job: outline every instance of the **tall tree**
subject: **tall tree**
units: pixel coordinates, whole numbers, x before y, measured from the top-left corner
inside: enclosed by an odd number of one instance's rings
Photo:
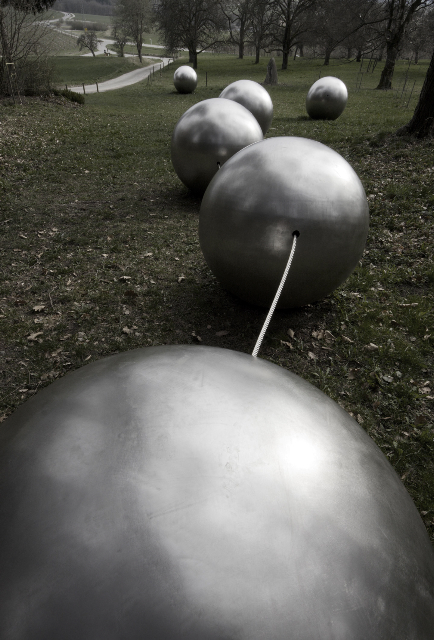
[[[274,0],[273,5],[273,15],[274,45],[275,50],[282,52],[282,69],[287,69],[290,51],[293,45],[301,41],[302,37],[309,29],[313,10],[317,0]]]
[[[272,39],[272,28],[274,16],[271,3],[266,0],[252,0],[252,17],[251,21],[249,41],[255,48],[255,64],[259,64],[261,49],[267,49]]]
[[[423,87],[414,113],[409,123],[397,131],[397,135],[411,135],[417,138],[423,138],[434,134],[434,50],[428,68]]]
[[[253,9],[253,4],[251,0],[226,0],[220,3],[222,12],[226,18],[229,34],[229,42],[238,46],[238,55],[239,59],[243,59],[245,46],[251,25]]]
[[[127,33],[134,42],[136,46],[140,62],[142,62],[143,35],[149,28],[151,17],[151,12],[149,0],[119,0],[115,6],[114,13],[116,24],[126,33]]]
[[[88,30],[86,29],[83,34],[80,35],[77,40],[77,45],[81,51],[84,49],[88,49],[92,54],[94,58],[95,54],[98,48],[98,43],[100,42],[97,37],[95,30]]]
[[[395,66],[406,31],[411,21],[417,12],[434,4],[434,0],[386,0],[381,4],[384,11],[385,25],[384,36],[386,47],[386,60],[377,89],[382,89],[386,90],[392,88],[392,82]]]
[[[355,36],[362,31],[366,31],[369,25],[375,24],[383,18],[378,12],[378,0],[321,0],[317,4],[312,30],[317,40],[324,52],[324,64],[328,65],[333,51],[339,46],[343,44],[349,47],[349,43],[356,44]]]
[[[193,64],[193,68],[197,70],[197,60],[200,53],[221,41],[223,30],[226,26],[225,17],[217,0],[160,0],[154,7],[156,23],[168,52],[173,53],[176,49],[185,48],[189,51],[190,60]]]

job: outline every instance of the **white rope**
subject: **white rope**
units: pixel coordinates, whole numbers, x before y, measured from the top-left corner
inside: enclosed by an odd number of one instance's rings
[[[293,258],[295,252],[296,244],[296,240],[298,233],[294,232],[293,236],[293,240],[292,247],[289,258],[280,283],[263,326],[256,343],[253,351],[252,356],[256,357],[258,353],[269,324],[286,281],[287,277]]]

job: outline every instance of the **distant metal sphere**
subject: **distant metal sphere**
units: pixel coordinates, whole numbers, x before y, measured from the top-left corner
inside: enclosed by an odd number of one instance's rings
[[[337,404],[307,382],[277,366],[245,354],[202,346],[167,346],[132,351],[101,360],[72,373],[37,394],[2,425],[0,455],[0,630],[4,640],[193,640],[233,638],[240,640],[381,640],[431,640],[434,623],[434,556],[427,533],[412,501],[389,462],[363,430]]]
[[[227,86],[218,97],[233,100],[241,104],[249,110],[255,117],[258,121],[265,136],[271,125],[273,114],[273,104],[270,96],[267,90],[258,83],[250,80],[239,80]]]
[[[224,164],[230,157],[246,146],[263,139],[262,131],[256,118],[244,107],[236,102],[219,98],[212,98],[200,102],[190,108],[185,112],[176,125],[172,136],[171,155],[173,166],[179,178],[191,190],[203,193],[220,166]]]
[[[225,288],[246,301],[262,306],[270,306],[278,287],[290,253],[294,231],[300,232],[292,266],[278,305],[282,308],[297,307],[322,299],[343,282],[353,271],[362,255],[368,231],[369,215],[366,195],[358,176],[344,158],[327,146],[309,139],[293,137],[277,137],[262,141],[242,150],[219,171],[205,192],[200,211],[199,234],[201,247],[205,258],[213,273]]]
[[[174,74],[174,85],[177,91],[183,94],[192,93],[196,89],[197,83],[197,76],[196,71],[192,68],[188,66],[184,65],[179,67]]]
[[[320,119],[335,120],[341,115],[345,108],[348,98],[348,93],[346,85],[340,79],[330,76],[319,78],[311,87],[306,98],[306,109],[309,116],[314,119]]]

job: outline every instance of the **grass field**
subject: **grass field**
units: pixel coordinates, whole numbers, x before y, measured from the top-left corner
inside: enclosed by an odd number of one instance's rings
[[[244,77],[263,82],[268,62],[209,55],[199,57],[199,86],[193,95],[179,95],[173,89],[173,64],[149,84],[143,82],[120,91],[89,95],[83,108],[58,99],[26,101],[23,106],[0,105],[1,135],[0,193],[3,201],[1,216],[0,353],[1,359],[0,416],[6,416],[39,389],[70,370],[114,352],[150,345],[199,342],[251,353],[266,313],[224,292],[205,264],[198,241],[199,198],[190,194],[175,175],[170,160],[170,138],[177,120],[190,106],[206,98],[217,97],[226,84]],[[415,66],[399,61],[392,92],[375,92],[382,66],[363,76],[361,88],[356,92],[360,65],[336,60],[326,69],[321,61],[298,60],[279,76],[279,85],[269,89],[274,105],[274,119],[267,137],[296,135],[316,139],[332,147],[350,162],[363,182],[370,205],[371,225],[363,260],[345,284],[326,299],[298,310],[276,312],[259,355],[293,371],[324,391],[350,412],[375,440],[396,469],[414,499],[429,532],[434,540],[433,301],[434,173],[433,140],[418,142],[394,136],[394,132],[411,118],[427,67],[426,60]],[[305,116],[305,92],[320,75],[336,75],[347,83],[350,101],[341,117],[334,122],[312,121]],[[414,91],[402,90],[408,69],[407,87]]]
[[[121,58],[113,56],[108,57],[99,55],[94,57],[73,56],[56,56],[52,60],[55,70],[55,81],[59,86],[80,84],[84,82],[86,84],[93,84],[96,80],[100,82],[111,79],[135,69],[140,65],[138,58]],[[143,66],[146,66],[152,62],[143,58]]]

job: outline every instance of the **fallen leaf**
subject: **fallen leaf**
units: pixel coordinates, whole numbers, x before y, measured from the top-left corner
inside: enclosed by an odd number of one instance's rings
[[[282,341],[281,339],[280,343],[285,346],[289,347],[290,349],[294,349],[294,347],[292,343],[286,341]]]
[[[30,341],[36,341],[39,336],[43,335],[43,332],[38,332],[31,334],[26,338]]]
[[[182,276],[179,276],[177,280],[179,284],[180,283],[182,282],[186,279],[184,275],[180,275]]]
[[[342,336],[342,340],[345,342],[349,343],[353,343],[355,342],[346,336]]]
[[[126,326],[122,328],[122,331],[123,333],[128,335],[132,333],[132,330],[130,329]]]
[[[393,377],[387,375],[383,375],[382,378],[385,382],[390,383],[394,382],[393,381]]]
[[[223,331],[219,331],[214,334],[218,337],[220,337],[225,336],[229,334],[229,331],[225,330],[221,330]]]
[[[316,360],[317,358],[317,357],[314,353],[309,351],[308,353],[308,357],[313,360]]]
[[[365,345],[365,349],[369,351],[375,351],[379,349],[379,347],[373,343],[369,343],[368,345]]]
[[[130,278],[132,277],[124,275],[120,277],[119,276],[119,281],[122,282],[126,282],[132,279]]]
[[[330,342],[336,339],[335,338],[332,333],[328,330],[327,329],[324,333],[325,340],[329,342]]]
[[[34,311],[32,312],[38,313],[44,310],[45,309],[45,305],[41,304],[42,305],[35,305],[32,310]]]
[[[292,338],[294,338],[294,334],[295,335],[293,330],[290,327],[287,331],[287,334]]]

